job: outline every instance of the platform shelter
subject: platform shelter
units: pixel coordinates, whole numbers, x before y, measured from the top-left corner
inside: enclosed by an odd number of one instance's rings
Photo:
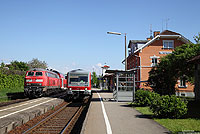
[[[120,101],[130,101],[130,102],[135,100],[135,74],[136,70],[125,71],[121,70],[106,70],[106,73],[110,74],[112,80],[114,84],[114,88],[112,89],[113,91],[113,97],[117,102]]]

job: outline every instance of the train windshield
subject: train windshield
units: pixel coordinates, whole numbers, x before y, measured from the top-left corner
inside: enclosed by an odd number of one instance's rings
[[[34,74],[34,72],[28,72],[27,76],[33,76]]]
[[[88,74],[70,74],[69,79],[69,85],[78,86],[88,86]]]
[[[28,71],[27,76],[35,76],[33,75],[38,76],[43,76],[43,73],[41,72],[29,72]]]
[[[35,76],[42,76],[42,72],[36,72]]]

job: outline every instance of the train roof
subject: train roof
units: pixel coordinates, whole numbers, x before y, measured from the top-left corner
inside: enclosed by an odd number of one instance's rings
[[[79,73],[84,74],[88,74],[89,72],[82,69],[78,69],[70,71],[67,73],[78,73],[81,74]]]
[[[37,68],[33,68],[28,70],[29,71],[45,71],[54,73],[58,74],[60,72],[50,69],[52,70],[47,69]]]
[[[40,68],[33,68],[31,69],[27,70],[29,71],[48,71],[48,70]]]

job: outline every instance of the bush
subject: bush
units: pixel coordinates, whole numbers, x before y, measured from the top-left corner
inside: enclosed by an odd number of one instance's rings
[[[150,106],[150,108],[155,115],[159,117],[166,118],[179,118],[186,114],[188,109],[187,108],[187,102],[182,101],[179,97],[178,99],[175,95],[170,96],[167,95],[163,96],[162,96],[157,99],[156,98]]]
[[[1,72],[0,70],[0,90],[3,89],[18,88],[22,88],[24,85],[24,75],[10,74],[9,75]]]
[[[155,100],[155,99],[160,97],[160,95],[156,93],[148,91],[149,90],[143,90],[139,89],[141,90],[137,90],[135,94],[135,104],[139,106],[150,106],[153,100]]]

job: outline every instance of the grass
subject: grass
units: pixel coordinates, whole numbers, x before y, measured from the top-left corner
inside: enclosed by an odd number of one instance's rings
[[[199,102],[192,102],[194,103],[189,103],[188,108],[188,114],[184,117],[186,118],[180,119],[161,119],[153,117],[153,113],[150,111],[149,107],[135,107],[136,110],[142,113],[142,114],[152,118],[154,120],[166,128],[170,131],[175,134],[179,132],[185,132],[200,131],[200,118],[196,116],[200,116],[199,107],[198,108],[194,107],[194,108],[191,106],[198,106],[200,105]],[[190,114],[194,114],[192,113],[196,112],[196,115],[190,115]]]
[[[21,88],[17,88],[5,89],[0,89],[0,102],[5,102],[10,100],[7,95],[7,93],[11,93],[24,92],[24,88],[22,86]]]
[[[150,111],[149,107],[135,107],[135,109],[145,115],[152,115],[153,117],[153,113]]]
[[[175,133],[187,131],[200,131],[200,120],[198,119],[193,119],[189,118],[187,119],[154,119],[154,120],[162,125],[172,132]]]

